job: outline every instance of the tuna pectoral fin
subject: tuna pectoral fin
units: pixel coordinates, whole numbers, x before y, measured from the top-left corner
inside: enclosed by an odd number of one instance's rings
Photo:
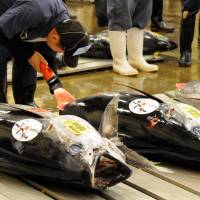
[[[118,117],[117,112],[119,97],[119,95],[118,95],[114,97],[113,97],[111,101],[108,104],[106,108],[102,117],[99,129],[100,134],[104,137],[109,139],[118,136]]]
[[[150,161],[144,157],[140,155],[136,152],[130,149],[124,145],[120,146],[117,147],[124,153],[124,154],[126,158],[126,162],[131,165],[137,168],[144,169],[155,170],[161,172],[169,173],[173,173],[173,171],[167,168],[158,166],[155,164],[158,164],[151,161]]]

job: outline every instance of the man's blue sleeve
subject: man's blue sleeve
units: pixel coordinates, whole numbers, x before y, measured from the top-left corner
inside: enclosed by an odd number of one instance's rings
[[[12,38],[16,35],[20,33],[29,28],[37,27],[39,25],[43,23],[45,19],[43,14],[39,7],[35,4],[34,5],[34,1],[29,1],[26,3],[21,3],[27,1],[16,1],[16,3],[2,14],[0,17],[0,28],[8,39]]]

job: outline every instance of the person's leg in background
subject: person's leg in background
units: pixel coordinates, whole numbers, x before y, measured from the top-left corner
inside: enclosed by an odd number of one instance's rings
[[[172,32],[174,31],[174,27],[171,26],[166,23],[163,19],[163,0],[153,0],[153,4],[151,20],[151,29],[152,31],[165,32]]]
[[[180,56],[179,65],[183,67],[187,67],[191,66],[192,62],[191,58],[192,48],[191,48],[194,35],[195,19],[195,15],[193,15],[184,19],[182,18],[181,22],[180,35]]]
[[[134,0],[128,0],[124,1],[118,0],[107,0],[108,23],[109,31],[110,47],[112,55],[113,61],[113,70],[118,73],[122,75],[134,75],[138,74],[137,69],[144,71],[157,71],[158,69],[156,65],[151,65],[147,63],[144,59],[143,54],[143,50],[144,28],[147,24],[150,18],[152,9],[152,1],[142,1],[142,3]],[[128,52],[128,61],[126,55],[126,45]],[[125,36],[127,31],[127,37]]]
[[[157,65],[150,64],[146,62],[143,55],[143,51],[144,33],[144,29],[147,25],[151,16],[152,6],[152,1],[140,0],[137,4],[135,10],[134,8],[134,12],[132,20],[132,28],[128,29],[127,32],[127,39],[128,57],[128,61],[130,65],[141,71],[150,72],[157,71],[158,69]]]
[[[127,26],[130,27],[130,22],[131,20],[127,13],[128,7],[128,0],[123,1],[119,0],[107,0],[107,4],[108,22],[109,34],[110,48],[113,60],[113,71],[114,71],[122,75],[124,75],[129,76],[138,74],[138,71],[135,69],[128,63],[126,55],[127,39],[126,34]]]
[[[37,107],[37,105],[34,100],[34,96],[36,88],[37,74],[37,73],[33,68],[33,67],[29,65],[27,61],[17,60],[17,58],[14,62],[13,69],[12,83],[13,89],[13,94],[15,102],[15,103],[29,105]],[[57,73],[57,69],[55,63],[55,57],[56,53],[51,50],[45,43],[41,43],[36,45],[36,49],[42,54],[47,61],[49,65],[49,67],[55,72],[53,73]]]
[[[126,31],[109,31],[109,33],[110,47],[113,60],[113,71],[114,71],[122,75],[130,76],[131,75],[137,75],[138,73],[139,72],[135,69],[128,63],[126,55],[126,48],[127,40]]]
[[[7,62],[11,59],[11,55],[7,47],[6,47],[2,45],[0,45],[0,53],[1,51],[0,60],[0,102],[5,103],[7,103]]]
[[[199,5],[197,1],[197,5],[195,2],[195,1],[184,0],[183,3],[182,17],[181,21],[180,34],[180,53],[179,66],[183,67],[187,67],[191,66],[192,62],[192,43],[194,35],[195,23],[196,14],[198,13],[200,5],[200,2]]]

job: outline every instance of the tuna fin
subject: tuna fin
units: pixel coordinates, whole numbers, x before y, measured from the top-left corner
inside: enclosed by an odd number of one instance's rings
[[[126,158],[126,162],[131,165],[137,168],[143,169],[143,170],[147,169],[156,171],[172,173],[173,172],[168,169],[163,167],[157,166],[156,167],[156,163],[150,161],[136,152],[132,150],[125,146],[118,136],[118,116],[117,111],[119,98],[119,94],[110,101],[105,110],[100,124],[99,131],[102,136],[109,139],[112,142],[123,152]]]
[[[118,146],[118,147],[124,154],[126,158],[126,162],[131,165],[137,168],[139,168],[143,170],[150,170],[162,172],[169,173],[173,173],[173,171],[167,168],[159,166],[156,165],[159,164],[151,161],[150,161],[141,155],[125,146],[126,145],[121,145],[123,146]]]
[[[119,83],[115,83],[115,84],[129,88],[130,88],[140,93],[141,94],[142,94],[157,101],[160,103],[162,103],[164,102],[160,99],[145,92],[136,88],[126,85],[121,84]]]
[[[113,97],[114,98],[110,101],[105,110],[102,117],[99,129],[100,134],[104,137],[110,139],[114,137],[118,137],[118,116],[117,112],[119,96],[118,94],[117,96]]]

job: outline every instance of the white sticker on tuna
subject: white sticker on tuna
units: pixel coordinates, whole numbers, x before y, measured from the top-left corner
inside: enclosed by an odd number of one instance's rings
[[[136,114],[147,114],[152,112],[159,108],[159,102],[158,102],[155,100],[148,98],[139,98],[141,99],[136,99],[130,102],[132,103],[129,104],[129,108],[131,111],[132,112]]]
[[[17,140],[22,142],[26,142],[29,141],[33,139],[39,134],[42,129],[42,125],[39,121],[32,119],[23,119],[25,120],[21,120],[16,123],[15,124],[12,129],[12,136]]]

